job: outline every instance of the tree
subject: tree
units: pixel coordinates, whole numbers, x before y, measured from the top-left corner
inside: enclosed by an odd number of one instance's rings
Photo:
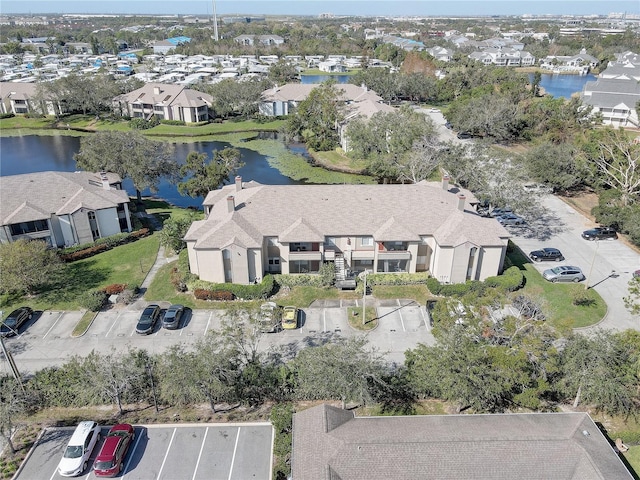
[[[603,183],[621,192],[621,204],[626,206],[635,201],[640,193],[640,143],[633,141],[622,128],[618,129],[607,128],[602,130],[592,131],[589,137],[589,143],[584,146],[583,151],[588,161],[594,164],[601,176]]]
[[[631,359],[629,345],[621,341],[620,337],[610,332],[600,331],[597,336],[589,337],[582,335],[575,335],[570,338],[561,353],[561,367],[562,377],[558,384],[559,391],[574,399],[574,407],[582,401],[586,402],[611,414],[627,414],[631,413],[637,400],[638,378],[630,371]]]
[[[338,146],[339,142],[337,127],[345,118],[345,104],[340,100],[341,92],[332,82],[325,82],[311,91],[306,99],[300,102],[295,113],[288,118],[287,131],[291,136],[301,138],[311,150],[328,151]]]
[[[177,254],[185,248],[185,243],[183,239],[192,223],[196,219],[194,213],[190,213],[187,215],[176,216],[172,215],[164,221],[162,230],[159,233],[160,244],[168,248]]]
[[[344,409],[347,402],[355,401],[360,404],[365,404],[371,400],[373,391],[378,389],[378,384],[383,382],[387,370],[381,354],[374,350],[369,348],[365,337],[355,337],[348,339],[340,339],[336,342],[316,347],[309,347],[302,350],[295,359],[292,366],[296,383],[295,392],[299,399],[339,399]]]
[[[178,184],[178,191],[183,195],[187,195],[194,198],[199,197],[205,197],[209,192],[218,188],[229,180],[230,175],[231,175],[244,165],[240,161],[241,155],[239,150],[235,148],[224,148],[226,149],[214,151],[213,158],[209,161],[207,153],[190,152],[186,159],[186,163],[180,167],[180,175],[184,177],[188,176],[188,179]]]
[[[277,85],[282,85],[288,83],[297,79],[299,75],[298,70],[296,66],[286,61],[285,59],[281,58],[278,62],[274,64],[269,67],[268,78]]]
[[[179,167],[173,156],[173,147],[167,143],[150,140],[137,132],[101,131],[81,139],[80,151],[74,155],[78,167],[84,170],[94,172],[106,171],[116,173],[122,178],[131,178],[137,193],[138,201],[141,201],[141,191],[148,188],[153,192],[157,191],[160,180],[164,177],[170,181],[175,181]]]
[[[13,242],[0,244],[0,292],[19,292],[24,291],[32,295],[37,288],[53,283],[64,269],[64,265],[54,250],[50,249],[45,241],[19,239]]]
[[[632,314],[636,315],[640,315],[640,276],[634,276],[628,283],[628,291],[629,295],[623,298],[626,307]]]
[[[573,147],[568,143],[557,144],[550,142],[544,142],[534,147],[521,157],[523,166],[533,180],[546,184],[560,191],[567,191],[581,186],[585,181],[588,175],[588,170],[578,157]]]
[[[9,376],[0,377],[0,436],[7,444],[12,454],[16,454],[16,449],[12,440],[12,436],[18,423],[17,418],[26,411],[26,404],[25,393],[20,387],[17,381]]]

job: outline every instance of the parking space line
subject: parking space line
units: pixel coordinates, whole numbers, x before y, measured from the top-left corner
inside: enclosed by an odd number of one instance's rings
[[[174,430],[165,454],[163,461],[159,470],[157,478],[159,479],[161,476],[162,471],[169,453],[172,443],[174,439],[177,428],[174,428]]]
[[[58,471],[57,465],[55,469],[54,469],[53,473],[50,478],[49,480],[53,480],[53,478],[57,475]]]
[[[212,316],[213,312],[211,311],[209,316],[207,324],[204,331],[204,336],[206,336],[208,330],[210,325],[210,323]]]
[[[326,323],[326,309],[323,309],[323,332],[327,332]]]
[[[238,427],[238,429],[235,443],[234,447],[233,456],[232,456],[230,468],[228,480],[231,480],[232,476],[233,468],[235,460],[237,449],[239,439],[239,435],[241,427]]]
[[[61,319],[64,314],[64,312],[61,312],[60,314],[53,324],[45,334],[43,337],[44,340],[47,336],[56,325],[59,320]]]
[[[194,470],[194,474],[193,475],[192,480],[195,480],[201,458],[206,440],[209,427],[206,427],[201,447],[196,463]]]
[[[109,334],[112,329],[116,324],[118,321],[121,314],[121,312],[119,312],[115,320],[112,324],[108,331],[107,332],[105,336],[106,337],[108,337]]]
[[[403,319],[401,308],[403,308],[403,306],[401,304],[399,299],[397,299],[398,309],[398,314],[399,314],[403,330],[403,332],[407,332],[406,331]]]
[[[429,332],[430,328],[424,313],[423,309],[420,307],[419,309],[424,322],[425,326]]]
[[[123,478],[126,477],[126,473],[128,472],[129,468],[129,466],[133,458],[135,452],[137,448],[139,442],[142,437],[142,431],[141,431],[137,434],[137,438],[132,450],[130,449],[128,453],[129,458],[124,468],[124,473]]]

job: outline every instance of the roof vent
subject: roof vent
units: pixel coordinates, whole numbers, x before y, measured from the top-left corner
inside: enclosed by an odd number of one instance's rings
[[[442,186],[443,190],[448,191],[450,178],[448,175],[446,175],[442,177]]]

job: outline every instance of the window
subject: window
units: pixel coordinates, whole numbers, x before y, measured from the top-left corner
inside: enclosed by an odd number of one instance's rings
[[[96,215],[94,211],[89,211],[87,214],[89,222],[90,227],[94,241],[100,237],[100,235],[96,219]]]
[[[373,237],[362,237],[361,240],[361,245],[364,247],[373,247]]]
[[[48,221],[46,220],[35,220],[37,221],[32,221],[13,224],[10,227],[12,235],[20,235],[49,230]]]

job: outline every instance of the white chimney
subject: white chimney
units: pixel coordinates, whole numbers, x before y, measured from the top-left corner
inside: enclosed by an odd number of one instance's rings
[[[443,190],[448,191],[450,178],[448,175],[446,175],[442,177],[442,186]]]
[[[235,200],[233,196],[228,196],[227,199],[228,212],[230,213],[234,211],[235,209]]]
[[[238,175],[238,176],[235,177],[235,181],[236,191],[238,191],[242,190],[242,177]]]
[[[458,197],[458,208],[460,211],[464,211],[466,198],[465,195],[461,194],[459,194]]]
[[[103,189],[108,190],[112,189],[111,188],[106,172],[102,171],[100,173],[100,177],[102,184]]]
[[[155,87],[154,86],[153,91],[155,95],[160,95],[161,91],[160,87]]]

